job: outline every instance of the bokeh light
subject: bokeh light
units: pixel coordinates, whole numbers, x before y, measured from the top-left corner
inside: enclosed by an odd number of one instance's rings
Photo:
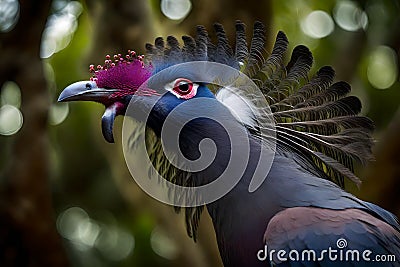
[[[0,32],[8,32],[10,31],[14,28],[18,21],[20,12],[20,6],[18,1],[16,0],[0,0]]]
[[[150,240],[153,251],[160,256],[167,259],[172,260],[176,258],[177,258],[179,251],[177,246],[173,240],[160,228],[156,227],[152,232]]]
[[[99,233],[98,225],[91,223],[90,219],[86,211],[81,208],[77,207],[71,207],[59,215],[57,222],[57,227],[60,234],[65,238],[74,242],[87,245],[93,245],[96,237]]]
[[[7,105],[3,105],[0,109],[0,134],[8,136],[8,135],[12,135],[18,132],[21,128],[23,124],[23,116],[19,109],[11,105],[5,104]]]
[[[19,87],[16,83],[11,81],[8,81],[4,83],[2,88],[1,89],[1,105],[7,105],[5,104],[11,105],[17,108],[19,108],[21,104],[21,91]]]
[[[324,38],[332,33],[334,29],[334,24],[332,19],[330,15],[326,12],[321,10],[317,10],[310,13],[301,21],[301,28],[304,33],[309,36],[316,39]]]
[[[334,18],[339,27],[347,31],[356,31],[362,28],[365,30],[368,25],[368,17],[366,13],[358,7],[356,3],[352,1],[339,1],[333,10]]]
[[[104,256],[111,260],[115,261],[119,261],[124,259],[129,256],[132,252],[135,244],[135,240],[133,236],[127,232],[120,229],[114,226],[109,226],[103,225],[101,229],[100,235],[98,237],[96,241],[95,246]]]
[[[48,58],[57,52],[65,48],[70,42],[74,33],[76,30],[78,25],[77,20],[83,9],[82,4],[77,1],[72,1],[65,4],[60,10],[49,17],[47,23],[46,27],[43,33],[43,37],[42,41],[40,54],[41,58]],[[61,2],[63,1],[55,1],[57,2]],[[61,5],[60,3],[57,5]]]
[[[397,56],[395,51],[391,48],[387,46],[378,46],[371,54],[369,58],[367,73],[368,80],[375,88],[380,89],[386,89],[390,87],[394,84],[398,77],[398,69]]]
[[[52,104],[49,110],[49,123],[52,125],[57,125],[63,122],[67,117],[69,113],[69,107],[68,103],[55,103],[53,104]]]
[[[161,10],[163,14],[167,17],[172,20],[179,20],[183,19],[188,15],[191,10],[192,6],[192,4],[190,0],[162,0],[161,3]]]
[[[81,251],[86,251],[92,248],[96,248],[107,258],[114,261],[119,261],[129,256],[133,251],[135,243],[134,237],[130,234],[114,225],[110,226],[99,222],[91,218],[86,211],[79,207],[71,207],[60,214],[57,220],[57,228],[59,232],[63,237],[72,242],[75,248]]]

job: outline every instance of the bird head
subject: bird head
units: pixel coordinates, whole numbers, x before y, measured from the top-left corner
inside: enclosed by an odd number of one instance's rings
[[[148,80],[154,73],[154,66],[150,63],[145,63],[144,56],[137,56],[135,52],[129,50],[127,55],[123,58],[121,54],[114,55],[113,61],[108,54],[103,65],[98,65],[96,70],[94,65],[90,65],[89,70],[93,76],[87,81],[78,81],[66,87],[59,96],[58,101],[64,102],[69,101],[91,101],[103,104],[106,109],[102,118],[102,132],[105,139],[110,143],[114,143],[113,130],[113,124],[117,115],[125,115],[129,103],[133,100],[143,110],[155,106],[152,114],[153,119],[148,122],[156,128],[161,124],[159,120],[166,117],[170,111],[180,104],[192,98],[201,97],[214,98],[214,94],[208,89],[206,83],[191,81],[195,78],[188,71],[186,75],[179,75],[179,70],[159,73]]]
[[[109,142],[114,142],[112,131],[114,120],[116,116],[125,114],[127,106],[131,98],[138,90],[142,83],[150,77],[151,73],[151,66],[143,64],[143,56],[137,56],[134,51],[129,51],[124,59],[121,54],[115,55],[113,61],[109,55],[107,55],[103,66],[98,64],[96,71],[94,65],[90,65],[89,70],[93,76],[87,81],[80,81],[72,84],[65,88],[59,96],[58,101],[92,101],[100,103],[104,105],[106,109],[102,119],[102,130],[104,138]]]

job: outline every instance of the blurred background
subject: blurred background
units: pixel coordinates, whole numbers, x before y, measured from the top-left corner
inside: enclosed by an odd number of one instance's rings
[[[101,135],[100,120],[104,107],[93,103],[57,103],[56,99],[63,88],[74,81],[89,79],[88,64],[102,64],[106,54],[125,53],[129,48],[144,54],[144,44],[159,36],[193,34],[195,25],[204,24],[210,29],[213,22],[223,22],[230,37],[234,34],[234,20],[240,19],[247,23],[249,32],[255,19],[263,21],[268,31],[268,45],[271,46],[278,30],[286,31],[292,47],[303,43],[312,50],[315,60],[313,72],[321,66],[332,65],[337,71],[337,79],[352,83],[353,91],[363,102],[363,112],[375,121],[377,143],[374,150],[376,161],[356,171],[364,182],[360,190],[350,186],[349,190],[363,199],[374,202],[400,216],[400,94],[399,71],[400,36],[400,0],[323,1],[297,0],[220,0],[111,0],[107,1],[31,0],[0,0],[0,255],[0,266],[190,266],[194,267],[221,266],[213,230],[207,213],[203,212],[197,244],[187,237],[182,215],[176,215],[172,208],[155,201],[140,190],[128,173],[121,150],[121,119],[117,119],[114,129],[117,144],[107,144]]]

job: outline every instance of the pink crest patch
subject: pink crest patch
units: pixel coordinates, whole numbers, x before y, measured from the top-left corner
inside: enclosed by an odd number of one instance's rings
[[[114,55],[114,60],[111,60],[109,55],[107,55],[104,66],[98,65],[96,71],[94,65],[90,65],[89,70],[93,74],[91,80],[96,82],[97,86],[101,88],[119,89],[120,91],[113,96],[120,97],[125,95],[134,94],[138,89],[151,75],[153,68],[151,65],[147,65],[143,62],[144,56],[137,56],[135,52],[129,50],[124,59],[121,54]]]

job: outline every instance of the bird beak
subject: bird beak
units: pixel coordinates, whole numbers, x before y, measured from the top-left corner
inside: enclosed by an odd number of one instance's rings
[[[114,93],[119,91],[116,89],[110,89],[98,88],[96,83],[93,81],[81,81],[72,84],[66,87],[61,93],[58,99],[59,102],[76,101],[92,101],[104,104],[106,108],[102,118],[102,132],[105,139],[107,141],[110,143],[114,143],[113,132],[113,128],[115,117],[123,113],[124,111],[124,107],[122,103],[118,102],[110,101],[110,96]]]
[[[66,87],[61,93],[58,99],[59,102],[76,101],[92,101],[97,102],[104,103],[104,100],[108,99],[110,95],[119,90],[111,89],[98,88],[94,81],[81,81],[72,84]]]

